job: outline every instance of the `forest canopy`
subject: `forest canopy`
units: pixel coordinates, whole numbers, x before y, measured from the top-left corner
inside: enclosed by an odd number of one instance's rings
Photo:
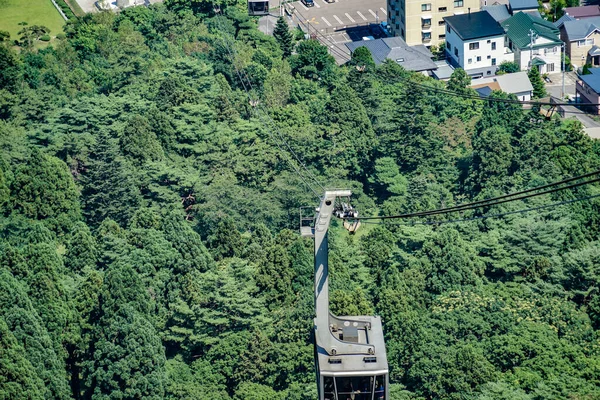
[[[313,250],[311,240],[298,235],[298,207],[317,205],[317,198],[300,179],[309,171],[323,186],[353,189],[353,205],[364,215],[389,215],[451,206],[523,190],[600,169],[600,145],[584,134],[579,121],[545,118],[516,104],[438,94],[447,84],[407,71],[392,61],[376,66],[364,51],[341,67],[318,41],[298,38],[279,24],[275,37],[262,34],[242,3],[225,1],[217,15],[208,1],[167,0],[162,4],[87,15],[67,22],[64,37],[44,49],[17,49],[0,42],[0,399],[193,399],[201,395],[214,399],[316,399],[311,331],[313,322]],[[378,314],[384,320],[392,399],[600,399],[600,294],[599,199],[566,203],[574,199],[600,194],[597,184],[453,215],[468,221],[438,224],[421,222],[366,224],[352,237],[336,222],[330,233],[331,310],[340,315]],[[455,92],[473,94],[458,72],[447,85]],[[486,219],[472,218],[558,203],[564,205]],[[493,92],[492,99],[515,99],[505,93]]]

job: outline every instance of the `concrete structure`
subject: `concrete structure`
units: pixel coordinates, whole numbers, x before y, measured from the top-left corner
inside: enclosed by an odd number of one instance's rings
[[[495,75],[500,63],[504,61],[514,61],[514,54],[504,44],[504,31],[500,24],[486,11],[477,12],[443,18],[446,23],[446,51],[447,57],[453,66],[462,68],[473,78]]]
[[[413,45],[422,44],[428,47],[432,45],[438,45],[445,42],[445,23],[443,18],[454,15],[464,14],[469,12],[476,12],[480,10],[480,0],[388,0],[388,21],[392,35],[402,37],[408,45]]]
[[[533,87],[525,71],[515,73],[496,76],[492,78],[484,78],[473,81],[471,87],[477,91],[482,97],[488,97],[492,90],[500,90],[506,93],[513,94],[521,101],[528,101],[532,99]]]
[[[365,46],[370,51],[374,61],[378,66],[387,59],[391,59],[409,71],[424,72],[428,75],[430,71],[437,69],[437,65],[432,60],[433,56],[429,50],[423,45],[409,46],[399,37],[392,37],[383,39],[367,40],[346,43],[346,46],[352,54],[357,48]]]
[[[514,53],[514,60],[519,66],[521,70],[526,70],[532,67],[537,67],[541,73],[550,73],[561,70],[561,47],[563,43],[559,38],[559,30],[552,23],[523,12],[519,12],[503,22],[502,25],[506,32],[506,46],[510,48]]]
[[[574,67],[583,67],[584,64],[589,63],[595,66],[600,65],[600,17],[594,17],[578,20],[564,21],[560,29],[560,34],[561,40],[565,42],[566,48],[566,53]]]
[[[590,70],[591,74],[587,75],[582,75],[576,83],[576,98],[579,103],[587,103],[600,104],[600,68],[592,68]],[[589,112],[596,114],[600,114],[600,106],[590,106],[586,107]]]

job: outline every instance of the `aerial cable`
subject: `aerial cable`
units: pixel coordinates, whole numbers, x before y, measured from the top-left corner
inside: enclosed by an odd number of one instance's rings
[[[246,92],[251,103],[255,103],[254,107],[262,110],[275,128],[282,142],[287,146],[289,150],[294,156],[298,162],[305,170],[311,180],[324,190],[324,188],[316,178],[302,162],[298,156],[284,138],[274,122],[255,99],[253,99],[250,91],[253,90],[251,82],[244,70],[240,72],[235,63],[236,58],[234,53],[235,51],[226,39],[224,34],[223,41],[225,44],[227,52],[228,52],[237,75],[243,87]],[[298,166],[296,166],[292,159],[282,147],[281,143],[275,138],[272,131],[264,119],[260,112],[256,112],[263,126],[264,126],[279,149],[282,155],[287,155],[288,162],[305,185],[319,198],[321,196],[304,177]],[[217,19],[217,24],[222,32],[225,32],[219,20]],[[219,9],[215,9],[216,14],[223,16]],[[246,78],[242,77],[242,73]]]
[[[432,225],[439,225],[453,223],[467,222],[491,218],[499,218],[510,215],[517,214],[521,214],[533,211],[565,205],[600,197],[600,194],[597,194],[564,201],[518,210],[494,214],[490,214],[472,217],[470,218],[465,218],[449,220],[435,221],[396,222],[386,222],[385,226],[391,225],[396,226]],[[380,222],[366,221],[360,223],[368,224],[381,225]]]
[[[397,215],[368,217],[343,218],[353,220],[374,220],[397,219],[405,219],[410,218],[444,214],[469,210],[484,207],[489,207],[505,203],[539,196],[585,185],[600,181],[600,178],[597,178],[561,187],[557,187],[537,193],[530,193],[532,192],[566,183],[594,175],[600,174],[600,170],[587,174],[557,182],[526,190],[496,197],[464,204],[456,206],[427,211],[401,214]]]

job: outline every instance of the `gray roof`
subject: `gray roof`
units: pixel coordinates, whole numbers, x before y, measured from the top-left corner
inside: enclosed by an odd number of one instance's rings
[[[591,88],[597,93],[600,93],[600,68],[591,68],[590,70],[591,74],[587,75],[583,75],[581,76],[581,80],[583,81]]]
[[[482,9],[483,11],[487,11],[497,22],[501,22],[509,18],[510,14],[506,5],[501,4],[499,5],[483,6]]]
[[[565,14],[561,17],[555,22],[554,23],[555,26],[560,29],[565,22],[568,21],[572,21],[576,20],[575,18],[567,14]]]
[[[463,41],[487,37],[503,35],[504,34],[504,30],[498,22],[486,11],[479,11],[470,13],[444,17],[444,21],[452,28]]]
[[[522,10],[531,10],[538,9],[539,5],[537,0],[509,0],[509,3],[511,10],[515,11]]]
[[[588,6],[570,7],[564,8],[565,15],[568,15],[578,19],[579,18],[586,18],[596,16],[600,16],[600,6],[596,5],[586,5]]]
[[[487,83],[497,82],[503,92],[513,94],[533,91],[533,87],[525,71],[518,72],[509,74],[499,75],[489,78],[482,78],[471,82],[480,85]]]
[[[437,69],[432,72],[433,75],[436,79],[441,80],[449,79],[454,71],[454,67],[449,64],[446,60],[441,60],[443,61],[437,61],[435,62],[438,67]]]
[[[592,56],[596,56],[600,55],[600,48],[598,46],[594,45],[588,52],[589,55]]]
[[[581,20],[565,21],[563,25],[569,41],[573,41],[583,39],[596,30],[600,30],[600,17],[593,17]]]
[[[364,46],[370,51],[374,61],[377,65],[381,64],[387,59],[392,59],[409,71],[418,71],[433,70],[438,67],[432,60],[432,55],[426,47],[422,45],[414,46],[408,46],[400,36],[373,40],[365,40],[347,43],[346,46],[352,54],[358,47]]]
[[[481,97],[489,97],[493,90],[488,86],[484,86],[476,89],[475,90],[479,95]]]

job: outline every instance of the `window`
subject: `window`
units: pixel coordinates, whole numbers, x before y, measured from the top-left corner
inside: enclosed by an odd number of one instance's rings
[[[427,42],[431,41],[431,33],[429,32],[423,32],[422,34],[422,38],[423,42]]]
[[[431,3],[425,3],[427,4],[422,4],[421,6],[421,10],[424,11],[431,11]]]
[[[578,41],[578,47],[586,46],[595,44],[594,43],[594,39],[592,37],[591,39],[587,39],[581,40]]]
[[[546,70],[548,72],[554,72],[554,65],[553,63],[549,63],[548,65],[547,63]]]
[[[447,7],[439,7],[438,10],[438,12],[447,12]]]
[[[494,66],[496,65],[496,58],[492,58],[491,61],[491,65]]]
[[[468,60],[468,64],[472,64],[472,58],[469,58]]]
[[[445,34],[441,34],[437,37],[440,39],[445,39],[446,35]]]
[[[479,42],[472,42],[474,43],[469,43],[469,50],[475,50],[479,49]]]
[[[438,23],[439,26],[443,26],[445,25],[445,21],[444,20],[440,20]]]
[[[447,43],[447,48],[449,53],[450,52],[451,54],[452,48],[452,47],[450,43]]]
[[[449,25],[446,26],[447,33],[451,33],[451,29]]]
[[[422,19],[422,28],[426,29],[431,27],[431,19]]]
[[[490,59],[492,57],[489,55],[488,54],[487,59]]]
[[[491,45],[491,50],[496,50],[496,42],[492,42]]]
[[[454,52],[455,56],[458,57],[458,47],[455,47]]]
[[[463,0],[455,0],[454,3],[454,7],[456,8],[460,7],[463,7]]]
[[[491,75],[491,71],[488,70],[487,73],[487,75]]]
[[[476,59],[477,62],[480,62],[481,60],[481,56],[477,56]]]

